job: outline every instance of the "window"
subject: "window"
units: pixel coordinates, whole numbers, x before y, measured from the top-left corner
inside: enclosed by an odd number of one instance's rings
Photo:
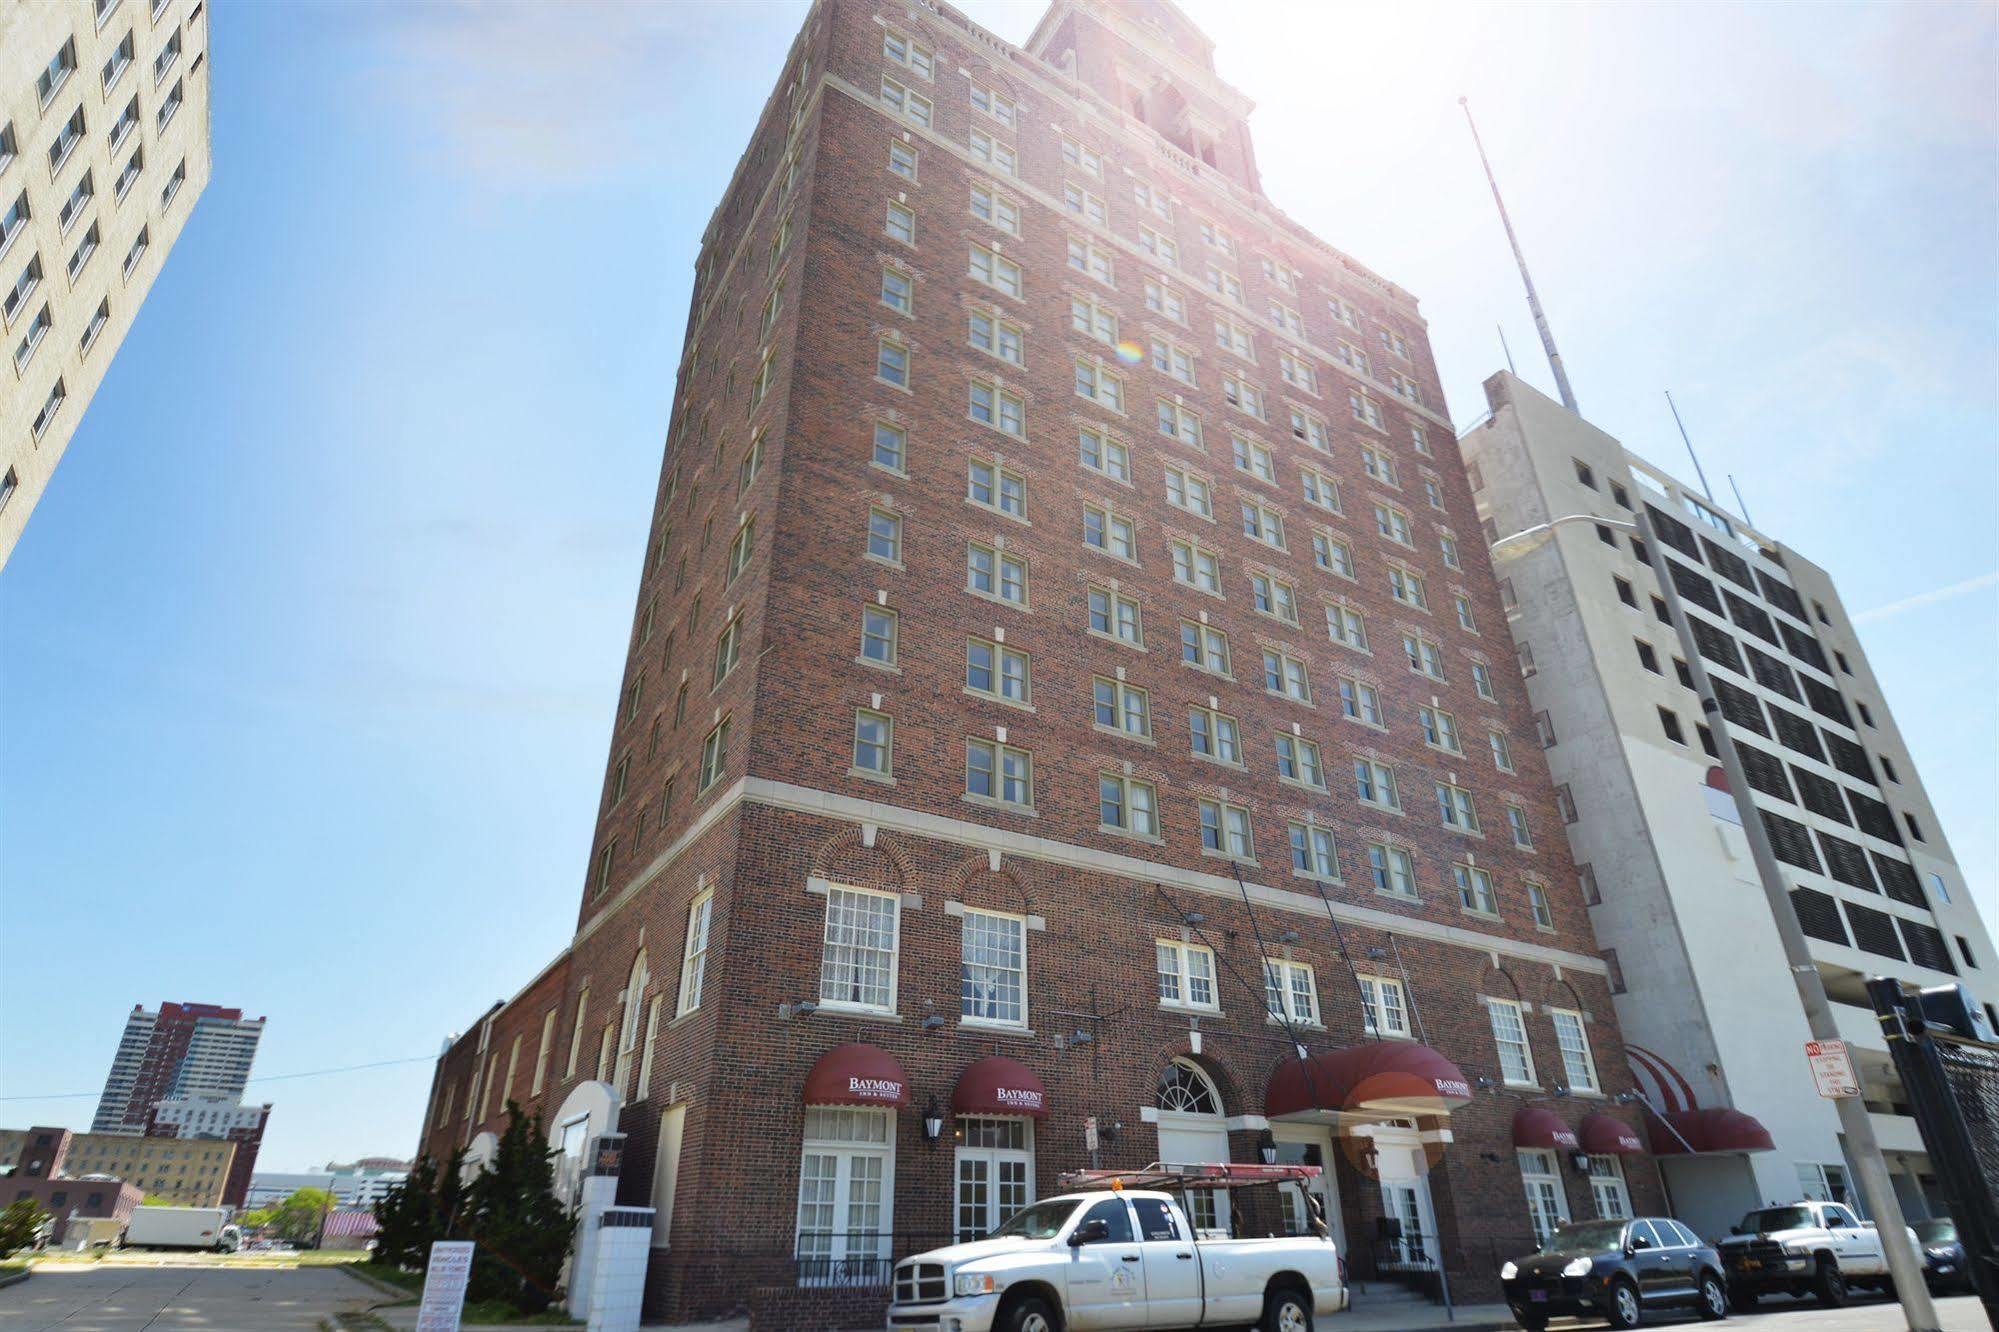
[[[1380,844],[1370,844],[1369,849],[1370,874],[1376,891],[1399,896],[1414,897],[1416,892],[1412,857],[1405,849]]]
[[[1243,533],[1252,539],[1279,550],[1286,549],[1282,514],[1258,501],[1242,500],[1240,506]]]
[[[1099,225],[1107,225],[1107,213],[1104,202],[1101,198],[1087,191],[1074,182],[1064,182],[1063,191],[1064,205],[1071,212],[1087,218]]]
[[[1143,646],[1143,640],[1140,604],[1137,598],[1100,587],[1093,586],[1088,589],[1089,627],[1091,632],[1111,637],[1135,646]]]
[[[0,173],[10,166],[18,153],[17,135],[11,121],[0,125]]]
[[[892,111],[920,126],[929,127],[933,118],[933,107],[930,100],[914,92],[895,80],[883,76],[880,87],[880,100]]]
[[[1254,610],[1294,625],[1298,624],[1296,593],[1293,585],[1258,571],[1251,576],[1252,602]]]
[[[744,521],[730,546],[726,568],[725,586],[743,572],[754,550],[755,541],[756,521],[753,516]]]
[[[1203,447],[1202,429],[1199,415],[1171,401],[1159,399],[1157,417],[1159,433],[1199,448]]]
[[[973,108],[1010,128],[1015,126],[1017,117],[1015,104],[1011,98],[973,82],[970,86],[970,103]]]
[[[961,920],[961,1018],[968,1022],[1018,1026],[1026,1024],[1025,985],[1025,942],[1026,922],[1023,917],[965,908]]]
[[[1202,846],[1204,850],[1232,858],[1255,861],[1253,830],[1248,808],[1214,799],[1203,799],[1198,802]]]
[[[14,363],[18,374],[25,369],[50,330],[53,322],[50,307],[45,302],[25,332],[14,354]]]
[[[1018,174],[1018,159],[1015,150],[1009,145],[995,138],[984,130],[973,128],[968,132],[968,147],[972,156],[1002,173],[1010,176]]]
[[[966,796],[982,801],[1031,809],[1033,803],[1031,755],[1025,750],[988,741],[968,740],[966,744]]]
[[[1093,683],[1094,723],[1097,728],[1149,739],[1151,731],[1148,691],[1115,679],[1096,677]]]
[[[1270,450],[1265,446],[1242,437],[1231,435],[1232,451],[1235,468],[1267,483],[1275,484],[1274,462]]]
[[[1468,790],[1446,783],[1435,783],[1441,821],[1444,826],[1471,833],[1478,833],[1480,829],[1472,794]]]
[[[1260,263],[1265,277],[1287,291],[1296,292],[1299,273],[1280,262],[1265,257]]]
[[[1161,218],[1170,221],[1172,216],[1171,204],[1167,195],[1142,181],[1133,181],[1133,195],[1134,201],[1142,211],[1148,211]]]
[[[1232,236],[1214,223],[1202,218],[1199,224],[1204,243],[1232,258],[1237,255],[1237,246]]]
[[[970,210],[973,215],[1009,234],[1018,235],[1020,228],[1020,210],[1016,201],[995,191],[985,182],[975,180],[970,187]]]
[[[1297,310],[1275,299],[1270,299],[1267,304],[1267,312],[1271,321],[1283,328],[1293,336],[1303,338],[1305,333],[1302,317]]]
[[[1072,330],[1114,346],[1118,340],[1118,320],[1116,312],[1093,297],[1072,295],[1070,299]]]
[[[971,381],[968,390],[968,417],[1016,437],[1024,436],[1024,402],[1019,396],[983,381]]]
[[[1164,470],[1167,500],[1175,506],[1205,518],[1212,518],[1211,488],[1207,480],[1177,465],[1168,463]]]
[[[1489,668],[1485,662],[1473,660],[1470,665],[1470,669],[1475,689],[1480,698],[1490,701],[1497,701]]]
[[[1592,1154],[1587,1159],[1593,1205],[1599,1218],[1613,1220],[1629,1218],[1632,1214],[1629,1197],[1619,1157],[1607,1154]],[[1653,1222],[1664,1245],[1671,1247],[1686,1247],[1700,1243],[1699,1238],[1671,1220],[1657,1220]]]
[[[1316,395],[1318,391],[1316,372],[1310,363],[1288,349],[1280,349],[1279,356],[1280,374],[1287,385]]]
[[[1338,683],[1342,712],[1345,717],[1376,727],[1385,727],[1378,689],[1350,677],[1341,677]]]
[[[1389,765],[1358,757],[1354,763],[1356,795],[1361,802],[1389,810],[1400,810],[1399,795],[1393,770]]]
[[[1135,524],[1133,520],[1098,505],[1085,505],[1083,512],[1083,531],[1085,544],[1116,558],[1136,563]]]
[[[1568,1221],[1569,1217],[1564,1187],[1557,1171],[1556,1158],[1553,1151],[1520,1149],[1516,1153],[1537,1246],[1546,1244],[1560,1226]]]
[[[1409,1038],[1412,1034],[1405,988],[1401,981],[1378,976],[1358,975],[1357,980],[1364,1006],[1364,1030],[1378,1036]]]
[[[1206,282],[1216,294],[1240,306],[1245,304],[1243,289],[1239,279],[1234,275],[1211,265],[1206,268]]]
[[[1515,1001],[1488,997],[1485,1001],[1498,1055],[1502,1077],[1509,1085],[1534,1086],[1534,1068],[1520,1004]]]
[[[907,451],[907,432],[900,427],[884,422],[877,422],[874,428],[871,462],[875,465],[899,473],[905,471]]]
[[[1552,931],[1554,927],[1549,899],[1545,885],[1531,880],[1526,882],[1525,886],[1532,918],[1537,928]]]
[[[878,352],[876,378],[885,383],[904,389],[909,388],[909,354],[906,346],[897,338],[883,337],[878,340]]]
[[[1130,482],[1130,455],[1126,445],[1110,437],[1096,427],[1085,426],[1079,428],[1079,461],[1083,466],[1119,482]]]
[[[974,244],[969,249],[968,273],[973,279],[992,287],[1004,294],[1018,298],[1023,292],[1022,270],[1018,264],[985,247]]]
[[[1319,745],[1294,735],[1279,732],[1274,736],[1279,776],[1286,781],[1321,789],[1326,786]]]
[[[1178,260],[1177,245],[1171,238],[1153,228],[1143,226],[1139,227],[1139,246],[1163,264],[1176,267]]]
[[[853,748],[853,771],[858,775],[887,778],[892,776],[892,720],[884,714],[866,709],[856,709]]]
[[[900,516],[878,507],[870,508],[867,554],[871,558],[899,567],[901,563],[902,521]]]
[[[1421,575],[1401,566],[1391,565],[1387,570],[1390,593],[1395,600],[1415,608],[1427,610],[1427,597],[1425,581]]]
[[[909,274],[899,269],[886,267],[881,275],[880,302],[899,313],[910,314],[913,308],[913,284]]]
[[[1408,515],[1398,508],[1383,502],[1376,502],[1373,507],[1377,529],[1381,536],[1405,546],[1413,546],[1410,535],[1410,524]]]
[[[1267,692],[1274,693],[1305,703],[1311,703],[1311,692],[1306,665],[1303,660],[1273,649],[1265,649],[1263,653],[1263,671],[1264,685]]]
[[[1457,619],[1461,627],[1469,632],[1477,633],[1471,600],[1465,595],[1460,593],[1453,596]]]
[[[1156,792],[1152,784],[1113,773],[1101,773],[1099,779],[1099,803],[1100,827],[1155,839],[1159,835]]]
[[[1150,361],[1154,368],[1185,384],[1192,386],[1196,382],[1192,352],[1168,339],[1153,337],[1150,346]]]
[[[1161,1004],[1165,1006],[1188,1007],[1213,1010],[1219,1007],[1215,983],[1214,952],[1201,944],[1168,940],[1156,940],[1156,964]]]
[[[142,145],[136,147],[114,184],[114,196],[121,201],[135,182],[141,177],[144,161],[144,149]],[[136,111],[136,97],[132,104]]]
[[[38,75],[36,85],[39,104],[45,108],[77,69],[77,57],[74,39],[67,39],[61,46],[47,65]]]
[[[916,150],[904,144],[892,142],[889,146],[889,157],[888,168],[892,173],[909,180],[913,181],[917,178],[918,164],[918,156]]]
[[[1431,678],[1440,680],[1444,678],[1441,650],[1437,644],[1416,634],[1403,633],[1402,641],[1408,666],[1413,671]]]
[[[895,611],[879,606],[865,606],[862,615],[862,643],[860,660],[866,663],[890,667],[896,666],[898,660],[899,616]]]
[[[1074,384],[1077,395],[1093,401],[1110,411],[1123,413],[1123,378],[1091,362],[1078,360],[1075,364]]]
[[[1018,473],[1004,468],[995,461],[975,459],[968,464],[967,499],[973,504],[1016,518],[1025,518],[1025,478]]]
[[[1352,549],[1345,541],[1325,531],[1315,531],[1313,535],[1314,562],[1319,568],[1349,579],[1355,579]]]
[[[1337,515],[1342,511],[1338,483],[1334,478],[1311,467],[1302,467],[1301,472],[1303,497],[1308,503]]]
[[[180,30],[176,28],[172,35],[158,53],[153,63],[153,74],[156,85],[161,82],[177,63],[182,53],[182,39]]]
[[[1144,282],[1145,303],[1148,310],[1182,325],[1187,324],[1184,297],[1161,279],[1148,276]]]
[[[21,313],[40,284],[43,274],[42,264],[38,256],[34,256],[22,270],[13,286],[7,291],[4,302],[0,302],[0,312],[9,324]]]
[[[1350,411],[1355,420],[1378,429],[1383,427],[1383,418],[1379,404],[1359,389],[1351,389],[1349,393]]]
[[[1030,703],[1031,683],[1031,664],[1028,655],[1023,651],[978,638],[970,638],[967,643],[965,688],[969,691],[997,699],[1024,705]]]
[[[80,354],[88,352],[108,322],[110,315],[110,303],[108,297],[101,301],[91,317],[80,339]],[[86,235],[84,243],[90,250],[79,250],[87,259],[89,251],[94,251],[97,243],[97,226],[94,222]]]
[[[1507,822],[1514,845],[1523,849],[1532,849],[1533,843],[1529,826],[1524,809],[1520,805],[1508,804],[1505,808]]]
[[[1294,821],[1287,825],[1293,873],[1304,877],[1337,882],[1340,878],[1335,837],[1331,829]]]
[[[705,791],[721,778],[725,771],[731,718],[725,716],[704,739],[701,755],[698,790]]]
[[[993,547],[974,542],[968,544],[968,591],[1017,605],[1026,605],[1028,597],[1027,566],[1023,559],[1005,553]]]
[[[1323,452],[1330,452],[1330,438],[1328,426],[1322,418],[1293,406],[1288,412],[1292,431],[1295,438],[1313,448]]]
[[[1063,135],[1061,140],[1063,162],[1101,180],[1103,173],[1103,159],[1100,153]]]
[[[1226,633],[1209,625],[1192,621],[1181,621],[1182,660],[1188,664],[1216,674],[1228,675],[1230,667],[1229,643]]]
[[[1240,732],[1237,720],[1233,717],[1212,709],[1195,705],[1188,710],[1192,753],[1217,761],[1241,766]]]
[[[1629,581],[1621,577],[1614,576],[1613,580],[1620,601],[1627,605],[1635,608],[1638,604],[1633,586]]]
[[[738,612],[726,625],[718,636],[714,662],[712,685],[719,685],[733,670],[739,661],[742,632],[742,613]]]
[[[1245,378],[1230,374],[1223,374],[1221,382],[1224,399],[1233,407],[1261,420],[1265,417],[1265,408],[1261,391]]]
[[[828,885],[819,1002],[833,1007],[893,1013],[896,1003],[900,895],[842,885]]]
[[[1672,710],[1661,706],[1656,709],[1665,737],[1674,743],[1682,745],[1687,743],[1678,717]]]
[[[1461,753],[1456,719],[1451,713],[1432,706],[1425,705],[1418,708],[1419,723],[1428,745],[1454,753]]]
[[[1550,1008],[1548,1012],[1553,1024],[1568,1086],[1573,1090],[1591,1092],[1599,1091],[1596,1072],[1581,1014],[1571,1010]]]
[[[1217,595],[1221,595],[1219,555],[1184,539],[1168,542],[1176,581]]]
[[[1489,915],[1499,914],[1493,880],[1486,870],[1453,862],[1451,873],[1460,897],[1460,905],[1466,910]]]
[[[1115,285],[1112,255],[1084,238],[1070,237],[1067,242],[1067,263],[1070,268],[1110,285]]]
[[[933,75],[933,57],[929,49],[911,40],[890,28],[884,32],[884,46],[883,53],[886,58],[908,67],[919,76],[928,79]]]
[[[86,170],[60,210],[58,216],[59,231],[66,236],[94,197],[93,172]],[[26,196],[24,192],[16,207],[25,221]]]
[[[1306,964],[1285,960],[1266,958],[1264,962],[1265,999],[1267,1012],[1271,1020],[1313,1026],[1319,1025],[1314,969]]]
[[[66,389],[63,379],[58,377],[31,424],[31,432],[34,438],[40,439],[50,427],[66,398]]]
[[[1507,736],[1502,732],[1495,730],[1488,730],[1489,748],[1497,769],[1508,772],[1515,771],[1510,755],[1510,746]]]

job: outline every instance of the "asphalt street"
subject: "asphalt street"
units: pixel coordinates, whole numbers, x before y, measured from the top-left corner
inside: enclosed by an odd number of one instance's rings
[[[174,1329],[202,1329],[206,1332],[312,1332],[327,1313],[364,1308],[383,1297],[341,1272],[322,1268],[272,1269],[228,1269],[211,1266],[51,1265],[40,1266],[29,1280],[0,1290],[0,1332],[169,1332]]]

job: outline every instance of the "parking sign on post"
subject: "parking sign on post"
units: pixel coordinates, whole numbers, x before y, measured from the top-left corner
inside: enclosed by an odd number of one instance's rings
[[[462,1310],[468,1286],[474,1243],[467,1241],[439,1241],[432,1244],[416,1325],[415,1332],[459,1332]]]
[[[1859,1096],[1862,1090],[1846,1044],[1843,1040],[1812,1040],[1804,1044],[1818,1094],[1825,1099],[1839,1099]]]

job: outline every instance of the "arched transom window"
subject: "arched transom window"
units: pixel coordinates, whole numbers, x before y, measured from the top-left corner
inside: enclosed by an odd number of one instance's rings
[[[1197,1114],[1222,1115],[1221,1100],[1213,1084],[1205,1074],[1190,1062],[1176,1059],[1162,1071],[1154,1100],[1158,1109]]]

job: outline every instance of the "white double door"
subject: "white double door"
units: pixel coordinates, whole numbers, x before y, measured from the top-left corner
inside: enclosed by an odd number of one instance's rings
[[[1230,1162],[1226,1120],[1223,1116],[1180,1111],[1159,1110],[1157,1118],[1159,1143],[1158,1161],[1171,1164],[1216,1164]],[[1225,1190],[1195,1189],[1186,1192],[1189,1219],[1198,1236],[1218,1232],[1226,1235],[1229,1225],[1229,1201]]]
[[[1376,1167],[1385,1214],[1400,1222],[1401,1237],[1387,1256],[1390,1261],[1434,1266],[1438,1256],[1435,1218],[1428,1182],[1427,1159],[1421,1138],[1415,1129],[1376,1124],[1370,1128],[1376,1152]]]
[[[1308,1185],[1285,1184],[1279,1190],[1288,1231],[1295,1235],[1311,1234],[1305,1196],[1308,1192],[1317,1199],[1324,1212],[1332,1237],[1343,1253],[1346,1248],[1333,1161],[1334,1146],[1332,1129],[1319,1125],[1276,1122],[1271,1125],[1279,1164],[1315,1164],[1321,1167],[1321,1174]]]
[[[958,1121],[960,1145],[956,1148],[954,1197],[956,1237],[960,1243],[983,1239],[1003,1222],[1033,1201],[1032,1122],[1020,1119],[961,1117]]]

